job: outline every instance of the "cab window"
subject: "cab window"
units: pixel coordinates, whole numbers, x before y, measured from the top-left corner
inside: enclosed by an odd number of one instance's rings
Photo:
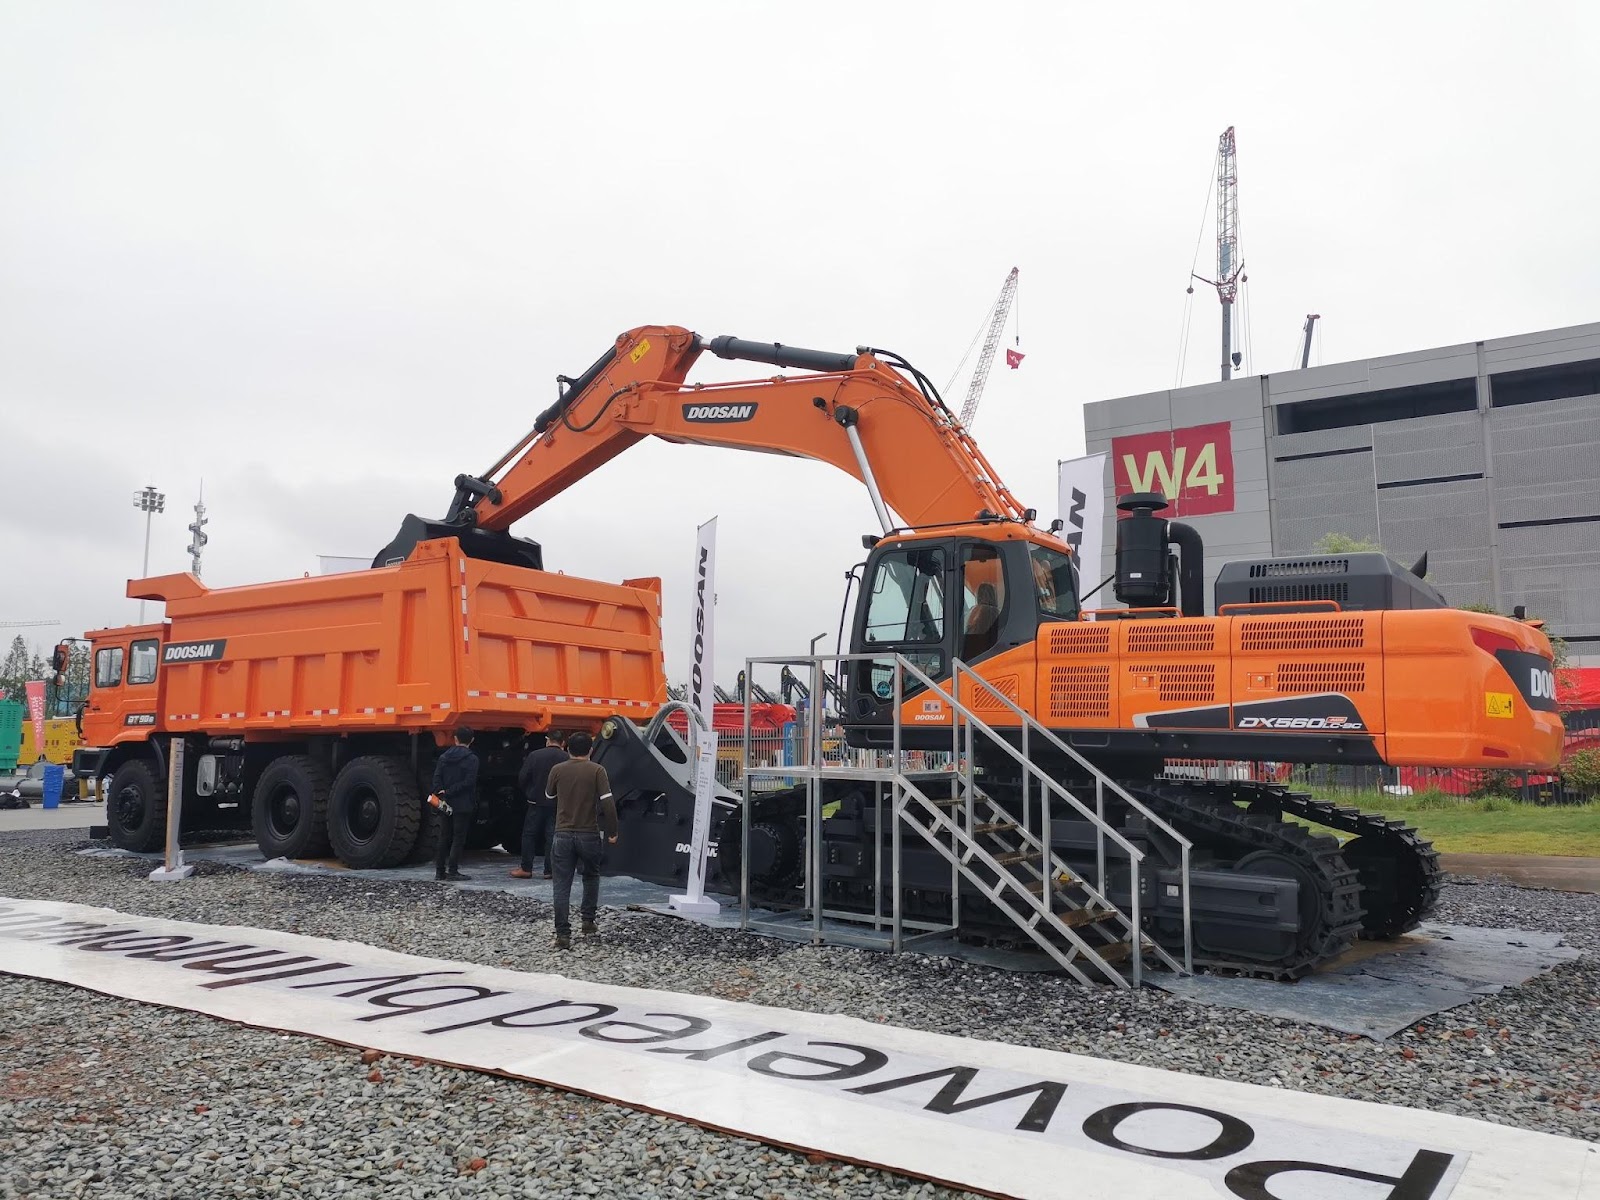
[[[128,663],[128,684],[137,685],[153,683],[157,675],[158,652],[158,643],[155,639],[135,641],[131,644]]]
[[[863,634],[868,644],[925,644],[942,642],[944,635],[943,581],[945,558],[943,551],[934,548],[886,552],[880,559],[874,572]]]
[[[964,614],[960,659],[971,662],[994,647],[998,642],[1002,616],[1006,602],[1006,587],[999,554],[993,546],[974,545],[966,548],[963,555],[962,577]]]
[[[95,656],[95,687],[100,688],[110,688],[119,686],[122,679],[124,652],[121,647],[111,647],[98,650]]]
[[[1061,552],[1034,545],[1030,550],[1034,589],[1040,614],[1045,617],[1063,620],[1075,620],[1079,616],[1072,560]]]

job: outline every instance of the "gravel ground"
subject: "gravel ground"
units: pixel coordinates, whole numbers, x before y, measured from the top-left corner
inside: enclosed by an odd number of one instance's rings
[[[0,838],[0,895],[67,900],[171,919],[244,924],[347,939],[414,953],[880,1020],[900,1025],[1166,1067],[1215,1077],[1431,1109],[1592,1140],[1600,1136],[1600,897],[1482,884],[1447,886],[1438,918],[1447,922],[1556,931],[1591,954],[1521,986],[1441,1015],[1385,1043],[1272,1018],[1202,1006],[1151,989],[1132,995],[922,956],[799,946],[637,913],[602,911],[603,938],[564,955],[553,950],[547,905],[525,899],[418,884],[262,874],[204,863],[186,884],[148,885],[143,864],[73,855],[81,834],[45,833]],[[5,1108],[21,1112],[22,1133],[0,1127],[0,1196],[9,1173],[22,1194],[164,1195],[168,1174],[182,1171],[187,1195],[268,1195],[297,1178],[305,1194],[390,1195],[512,1194],[532,1183],[541,1195],[954,1195],[886,1174],[832,1165],[536,1086],[389,1059],[373,1085],[353,1051],[89,996],[69,988],[0,977],[0,1003],[10,1018],[0,1033]],[[188,1042],[187,1052],[150,1061],[139,1048],[155,1024],[162,1039]],[[115,1087],[98,1090],[77,1083],[82,1062]],[[68,1177],[37,1178],[37,1173],[64,1164]],[[660,1165],[641,1170],[655,1146]]]

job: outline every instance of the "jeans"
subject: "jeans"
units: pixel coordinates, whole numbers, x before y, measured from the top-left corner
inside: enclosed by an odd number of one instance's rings
[[[437,878],[444,878],[446,874],[458,872],[460,857],[473,822],[474,814],[472,809],[462,809],[458,807],[453,814],[440,814],[441,823],[435,861]]]
[[[583,885],[580,915],[585,922],[594,922],[597,913],[600,881],[600,869],[603,853],[600,833],[560,831],[554,834],[551,851],[553,862],[554,922],[557,936],[570,937],[570,900],[574,871],[581,866]]]
[[[532,874],[534,864],[542,848],[546,872],[553,872],[551,843],[553,838],[556,812],[554,804],[529,804],[524,823],[521,848],[521,870]]]

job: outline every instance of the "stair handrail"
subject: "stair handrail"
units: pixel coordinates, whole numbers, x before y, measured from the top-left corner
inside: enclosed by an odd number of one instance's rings
[[[1194,844],[1165,820],[1129,793],[1111,777],[1096,767],[1084,756],[1014,702],[968,664],[958,659],[952,659],[952,681],[964,674],[977,682],[987,692],[998,700],[1025,724],[1098,778],[1102,778],[1117,796],[1187,850]]]
[[[902,772],[897,771],[894,780],[903,793],[919,801],[933,812],[935,829],[946,825],[969,844],[971,853],[982,855],[987,866],[998,873],[995,891],[990,893],[991,901],[1000,905],[1016,922],[1020,919],[1011,911],[1009,901],[1001,900],[997,891],[1007,884],[1017,891],[1027,907],[1036,914],[1035,918],[1049,921],[1058,933],[1062,935],[1080,958],[1093,963],[1108,981],[1124,986],[1128,983],[1100,954],[1097,949],[1075,930],[1061,922],[1051,906],[1047,878],[1044,892],[1037,897],[1022,887],[1019,879],[1004,872],[988,853],[979,846],[968,831],[962,830],[957,822],[941,813],[924,791]],[[1051,955],[1081,982],[1087,984],[1091,981],[1072,965],[1071,955],[1064,959],[1052,948]],[[941,854],[955,854],[954,840],[949,851],[935,844]],[[1120,916],[1124,915],[1101,896],[1101,901]]]
[[[896,658],[912,676],[944,697],[951,705],[971,725],[994,741],[1026,770],[1076,809],[1084,817],[1099,827],[1128,853],[1129,857],[1137,864],[1144,859],[1145,853],[1107,824],[1060,783],[1009,743],[1005,738],[953,698],[910,661],[897,654]],[[1099,775],[1104,773],[1091,766],[1090,770]]]
[[[1114,793],[1132,808],[1174,840],[1180,847],[1180,875],[1182,919],[1184,934],[1184,971],[1193,972],[1190,865],[1193,842],[1121,787],[1117,782],[1019,706],[963,660],[952,658],[950,693],[935,689],[948,696],[953,707],[961,707],[969,722],[975,722],[1009,750],[1011,746],[956,702],[955,695],[959,690],[959,681],[963,673],[978,683],[984,690],[1017,716],[1027,729],[1039,734],[1089,772],[1100,787],[1109,784]],[[1102,831],[1117,836],[1098,815],[1093,820]],[[1082,809],[1074,797],[1067,798]]]

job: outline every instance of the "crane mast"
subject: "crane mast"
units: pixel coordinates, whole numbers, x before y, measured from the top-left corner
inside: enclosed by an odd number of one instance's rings
[[[991,319],[959,419],[962,426],[970,430],[998,348],[1004,324],[1012,306],[1018,284],[1019,268],[1013,267],[1006,279],[992,312]]]
[[[1309,365],[1309,360],[1315,323],[1320,318],[1320,314],[1311,313],[1307,315],[1303,328],[1303,340],[1301,360],[1300,365],[1301,369],[1306,369]]]
[[[1220,135],[1217,154],[1216,206],[1217,226],[1215,278],[1193,277],[1216,288],[1221,306],[1221,380],[1229,381],[1242,356],[1233,350],[1233,312],[1243,268],[1239,244],[1238,178],[1234,127],[1230,126]]]
[[[1220,136],[1218,153],[1217,250],[1216,284],[1222,309],[1221,337],[1222,341],[1222,380],[1228,380],[1239,357],[1232,352],[1232,314],[1237,292],[1237,281],[1242,265],[1239,261],[1238,186],[1234,127],[1230,127]]]

